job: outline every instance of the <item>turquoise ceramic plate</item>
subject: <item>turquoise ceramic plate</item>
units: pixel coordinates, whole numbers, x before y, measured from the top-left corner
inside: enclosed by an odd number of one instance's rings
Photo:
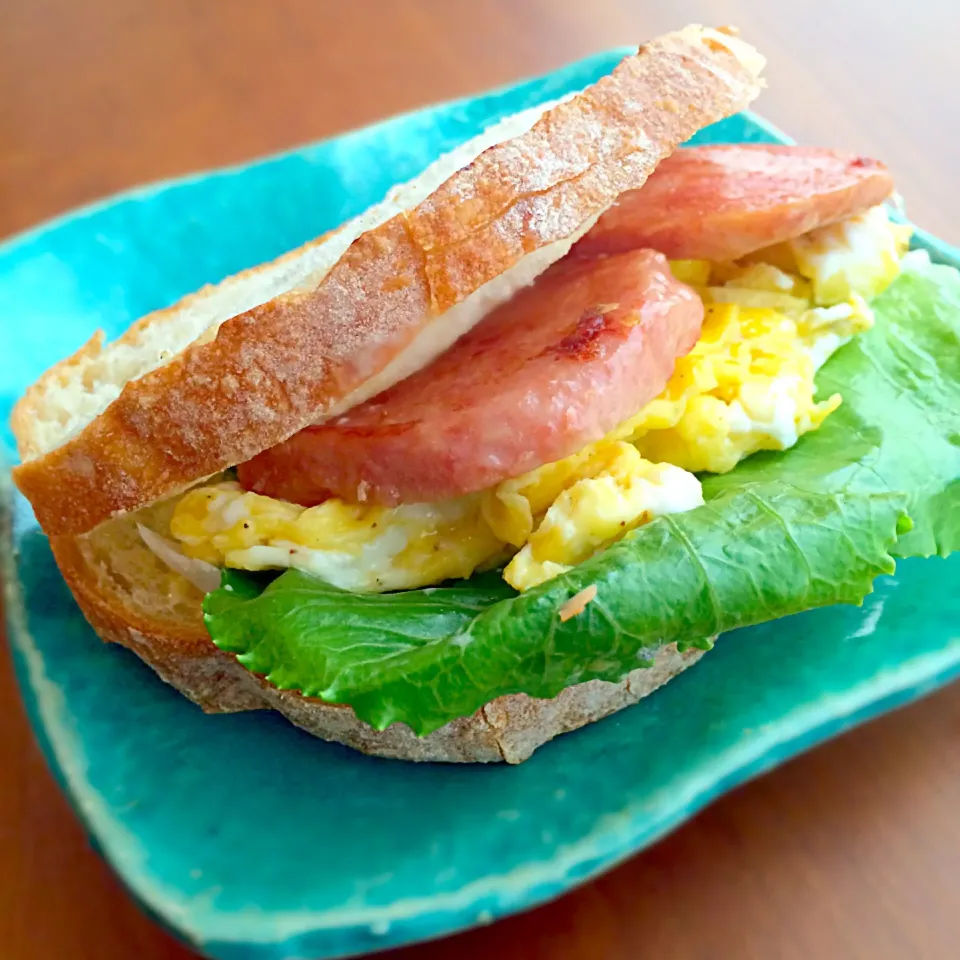
[[[960,672],[960,560],[903,563],[895,577],[883,579],[863,608],[832,608],[725,636],[705,661],[638,706],[546,746],[521,768],[414,765],[370,759],[308,737],[271,714],[205,717],[124,650],[101,645],[80,616],[23,499],[12,497],[4,517],[16,554],[6,551],[10,638],[27,708],[50,763],[102,852],[137,898],[166,925],[210,956],[235,960],[342,956],[457,930],[551,898],[652,842],[731,786],[852,725],[931,690]],[[256,164],[141,189],[51,223],[0,248],[0,390],[4,422],[14,399],[46,366],[83,342],[98,324],[114,336],[133,319],[201,285],[276,254],[339,223],[499,116],[581,86],[613,67],[615,51],[542,78],[474,99],[428,109]],[[780,135],[753,116],[743,115],[705,131],[703,140],[770,140]],[[934,254],[954,262],[952,253],[932,241]]]

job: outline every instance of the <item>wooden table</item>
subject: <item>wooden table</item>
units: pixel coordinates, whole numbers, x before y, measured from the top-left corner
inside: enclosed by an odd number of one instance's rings
[[[131,184],[232,162],[321,137],[422,103],[460,95],[543,71],[601,48],[641,40],[684,22],[736,23],[772,60],[760,109],[801,140],[863,150],[890,163],[916,220],[948,239],[960,243],[958,102],[960,7],[945,0],[898,4],[851,0],[783,4],[762,0],[673,0],[466,0],[321,2],[317,0],[6,0],[0,7],[0,236]],[[610,960],[614,958],[952,958],[960,955],[960,689],[949,690],[853,733],[728,796],[657,847],[555,904],[448,941],[391,954],[397,958],[490,957]],[[0,672],[5,729],[0,748],[0,950],[8,960],[157,960],[191,955],[142,916],[92,851],[46,771],[21,711],[5,657]]]

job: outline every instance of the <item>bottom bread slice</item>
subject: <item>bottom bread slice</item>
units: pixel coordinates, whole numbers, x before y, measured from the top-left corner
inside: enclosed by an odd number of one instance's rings
[[[699,659],[703,650],[678,651],[675,644],[666,645],[657,652],[652,667],[634,670],[617,683],[592,680],[568,688],[552,699],[536,699],[523,694],[507,695],[485,705],[472,715],[454,721],[425,737],[417,737],[409,727],[398,723],[380,732],[357,718],[351,708],[304,697],[295,691],[280,691],[240,665],[233,656],[218,649],[211,641],[202,622],[199,591],[169,569],[143,546],[133,521],[116,520],[81,538],[52,538],[53,554],[85,617],[103,640],[119,643],[133,651],[164,680],[209,713],[269,708],[278,711],[295,725],[320,738],[341,743],[368,754],[415,761],[522,763],[543,743],[638,702]],[[165,530],[162,504],[149,519],[150,525]]]

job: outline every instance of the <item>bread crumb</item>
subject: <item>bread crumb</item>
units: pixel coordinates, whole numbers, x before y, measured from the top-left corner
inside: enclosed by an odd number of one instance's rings
[[[562,605],[559,610],[559,617],[561,622],[565,622],[583,612],[587,605],[596,598],[598,591],[596,584],[591,584],[573,596]]]

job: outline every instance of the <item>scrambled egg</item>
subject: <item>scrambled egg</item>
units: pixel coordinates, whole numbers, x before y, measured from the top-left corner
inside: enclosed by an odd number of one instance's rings
[[[293,567],[312,572],[343,590],[376,592],[425,586],[505,563],[504,578],[518,590],[528,589],[563,572],[656,516],[691,509],[704,502],[695,472],[726,472],[757,450],[787,450],[805,433],[817,429],[842,400],[838,394],[817,402],[814,373],[841,345],[874,323],[867,302],[895,279],[909,243],[910,229],[892,224],[881,206],[866,213],[754,254],[739,263],[673,262],[673,273],[699,290],[707,307],[702,336],[689,355],[679,360],[664,392],[604,439],[559,462],[549,464],[483,492],[440,503],[385,507],[350,504],[335,498],[311,509],[244,491],[232,481],[201,486],[185,494],[174,510],[169,531],[187,556],[221,566],[254,570]]]
[[[699,480],[675,466],[645,462],[634,446],[621,442],[601,441],[580,454],[509,481],[490,491],[439,503],[386,507],[352,504],[333,498],[311,509],[242,490],[235,481],[203,486],[187,492],[176,506],[169,529],[187,556],[222,567],[257,570],[293,567],[313,573],[341,589],[368,593],[407,589],[470,576],[474,571],[507,561],[516,548],[526,544],[508,565],[503,575],[516,589],[527,589],[589,557],[596,550],[657,515],[690,509],[703,502]]]
[[[760,450],[788,450],[804,433],[817,429],[842,400],[838,394],[817,403],[814,374],[838,348],[873,325],[873,315],[866,301],[882,292],[899,275],[901,259],[908,249],[911,229],[891,223],[884,207],[876,207],[859,216],[809,232],[799,238],[756,253],[742,263],[712,264],[705,261],[680,261],[671,265],[677,277],[697,288],[708,306],[701,338],[688,356],[679,359],[665,392],[615,431],[615,436],[633,442],[645,457],[697,472],[728,473],[740,460]]]
[[[621,441],[602,441],[594,446],[607,461],[593,478],[580,480],[563,490],[546,510],[542,520],[504,570],[504,579],[518,590],[528,589],[570,569],[633,529],[657,516],[689,510],[703,503],[700,483],[692,474],[669,463],[651,463],[643,459],[636,447]]]
[[[668,462],[694,472],[726,473],[745,457],[761,449],[782,450],[793,446],[802,434],[817,428],[840,403],[839,394],[816,403],[814,346],[823,340],[835,348],[850,334],[869,327],[873,320],[861,304],[839,311],[837,317],[795,318],[771,308],[743,307],[734,303],[708,305],[702,336],[689,355],[679,360],[665,393],[620,427],[616,434],[635,444],[644,456],[656,462]]]
[[[901,259],[908,249],[913,230],[909,227],[892,224],[884,207],[878,205],[861,215],[815,230],[790,242],[789,246],[797,265],[797,271],[812,282],[814,302],[820,305],[830,305],[847,301],[854,293],[868,300],[880,294],[899,274]]]
[[[237,482],[226,482],[191,489],[177,504],[169,530],[188,556],[226,567],[255,570],[293,567],[311,572],[342,589],[367,592],[409,589],[454,578],[468,577],[485,562],[498,557],[503,545],[482,518],[478,496],[437,503],[404,505],[392,508],[347,503],[337,498],[309,508],[242,490]]]

